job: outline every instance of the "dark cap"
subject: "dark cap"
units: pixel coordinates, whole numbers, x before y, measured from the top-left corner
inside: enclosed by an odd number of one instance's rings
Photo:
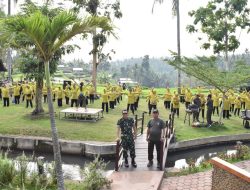
[[[122,114],[127,114],[129,112],[126,110],[122,110]]]
[[[153,111],[151,112],[155,113],[159,113],[158,109],[153,109]]]

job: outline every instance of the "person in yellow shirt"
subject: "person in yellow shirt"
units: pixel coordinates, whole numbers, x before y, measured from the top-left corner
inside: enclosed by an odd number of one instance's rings
[[[225,118],[229,119],[230,102],[229,99],[226,95],[224,98],[224,100],[223,105],[224,103],[223,108],[223,118]]]
[[[241,103],[241,109],[245,109],[245,103],[246,95],[246,91],[244,91],[240,93]]]
[[[25,93],[26,101],[26,108],[30,107],[29,106],[30,104],[31,109],[33,107],[32,100],[33,91],[32,90],[28,84],[26,87]]]
[[[168,87],[164,96],[163,95],[164,101],[164,105],[166,109],[170,109],[171,107],[171,103],[172,95],[169,88]]]
[[[140,96],[141,92],[142,91],[140,86],[138,85],[137,85],[134,90],[135,96],[135,110],[137,110],[139,103]]]
[[[127,107],[127,111],[129,111],[129,108],[131,110],[134,115],[134,108],[135,98],[135,94],[131,88],[130,88],[128,93],[127,94],[128,98]]]
[[[237,116],[239,116],[241,107],[241,101],[239,95],[234,101],[234,106],[235,108],[234,113],[235,117],[237,112]]]
[[[182,86],[181,89],[180,102],[183,103],[185,102],[185,94],[186,90],[185,86]]]
[[[106,108],[106,113],[110,112],[109,111],[109,105],[108,107],[109,97],[108,99],[109,95],[106,90],[105,88],[103,91],[103,94],[100,94],[100,95],[102,99],[102,110],[104,111],[105,106]]]
[[[111,87],[111,92],[109,94],[109,99],[110,109],[114,109],[115,107],[114,108],[115,105],[116,93],[114,89],[112,88]]]
[[[212,94],[213,108],[213,116],[215,114],[215,110],[216,110],[218,117],[219,115],[219,96],[215,94]]]
[[[58,107],[62,107],[63,92],[64,91],[60,88],[62,87],[58,87],[57,91],[56,89],[56,94]]]
[[[17,83],[14,87],[14,96],[15,104],[19,104],[20,102],[20,85],[18,84]]]
[[[185,105],[187,110],[188,108],[188,107],[192,100],[191,101],[192,97],[192,94],[190,90],[191,89],[187,89],[185,96]]]
[[[172,107],[174,114],[177,114],[178,119],[179,117],[179,113],[180,103],[180,99],[178,95],[179,94],[174,94],[174,95],[172,99]]]
[[[149,101],[149,116],[151,113],[152,109],[157,109],[157,103],[159,102],[157,94],[155,90],[152,91],[152,92],[148,97],[146,101]]]
[[[234,94],[235,93],[230,93],[229,98],[228,96],[230,103],[230,112],[232,112],[233,114],[234,110],[234,102],[236,98]]]
[[[5,107],[9,107],[9,87],[8,89],[6,85],[3,85],[2,90],[3,105]]]
[[[78,98],[78,86],[77,88],[76,84],[73,84],[72,88],[71,89],[71,107],[75,106],[74,105],[74,103],[77,108],[78,104],[77,106]]]
[[[95,93],[95,89],[93,85],[91,84],[89,87],[88,92],[89,90],[89,94],[90,104],[93,104],[94,103]]]

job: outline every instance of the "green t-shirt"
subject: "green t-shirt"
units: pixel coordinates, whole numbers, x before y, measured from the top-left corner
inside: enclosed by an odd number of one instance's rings
[[[166,127],[165,122],[161,119],[157,118],[159,119],[151,119],[148,123],[147,127],[149,128],[149,140],[152,141],[160,141],[161,137],[162,128],[163,129]]]

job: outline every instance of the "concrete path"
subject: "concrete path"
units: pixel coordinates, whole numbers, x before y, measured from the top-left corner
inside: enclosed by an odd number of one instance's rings
[[[172,177],[164,178],[161,186],[160,190],[211,190],[212,178],[212,170],[209,171],[196,173],[197,174],[192,174],[185,176],[176,177]],[[250,160],[246,161],[244,161],[234,164],[237,166],[250,172]]]
[[[158,190],[161,184],[164,173],[163,171],[135,171],[131,172],[127,171],[122,171],[124,172],[113,172],[109,178],[113,180],[111,187],[112,190]]]

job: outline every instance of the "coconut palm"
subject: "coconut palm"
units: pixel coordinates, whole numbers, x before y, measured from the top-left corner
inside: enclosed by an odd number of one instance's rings
[[[177,53],[180,60],[181,53],[180,44],[180,19],[179,4],[179,0],[172,0],[172,11],[173,15],[177,17]],[[178,92],[180,95],[181,79],[181,74],[179,68],[178,70]],[[153,7],[152,11],[153,11],[155,3],[159,3],[161,4],[165,1],[163,0],[154,0]]]
[[[88,17],[82,20],[78,19],[75,13],[70,12],[62,11],[53,18],[48,17],[38,10],[34,13],[26,16],[16,16],[3,19],[0,22],[0,38],[5,39],[5,42],[14,41],[23,41],[24,43],[28,41],[32,43],[36,50],[37,57],[45,64],[45,71],[47,88],[48,96],[48,103],[52,136],[54,156],[56,166],[58,189],[63,190],[64,186],[61,158],[60,149],[55,119],[54,109],[52,99],[51,92],[50,71],[50,63],[51,59],[56,51],[64,44],[78,34],[86,33],[90,33],[97,27],[112,31],[112,28],[109,23],[107,19],[103,17]]]

